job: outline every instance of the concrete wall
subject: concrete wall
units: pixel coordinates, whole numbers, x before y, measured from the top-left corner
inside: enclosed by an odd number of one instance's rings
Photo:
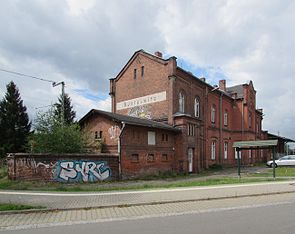
[[[111,180],[115,180],[119,178],[118,165],[118,155],[110,154],[67,154],[59,155],[37,154],[30,154],[19,153],[8,155],[7,159],[8,163],[8,178],[15,180],[31,180],[54,181],[70,183],[73,182],[90,182]]]

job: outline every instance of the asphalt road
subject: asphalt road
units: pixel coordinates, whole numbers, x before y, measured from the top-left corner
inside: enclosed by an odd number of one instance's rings
[[[127,218],[122,217],[118,219],[106,219],[102,221],[74,224],[66,224],[36,228],[32,227],[22,230],[5,231],[0,233],[20,233],[24,234],[28,233],[33,234],[58,233],[73,234],[84,233],[115,234],[124,233],[133,234],[162,233],[177,234],[182,233],[186,234],[191,233],[216,233],[220,234],[224,233],[228,234],[251,233],[267,234],[288,233],[294,233],[295,227],[294,217],[295,211],[295,194],[287,195],[272,195],[256,198],[227,199],[216,201],[207,201],[205,208],[198,210],[191,210],[188,212],[174,213],[170,211],[159,215],[151,215],[147,216],[143,215]],[[204,202],[199,202],[201,207]]]

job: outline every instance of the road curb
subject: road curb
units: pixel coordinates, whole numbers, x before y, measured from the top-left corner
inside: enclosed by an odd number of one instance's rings
[[[284,194],[295,193],[295,191],[284,191],[280,192],[261,193],[257,194],[244,194],[231,196],[211,197],[195,199],[178,200],[151,202],[136,203],[108,205],[99,206],[85,207],[66,208],[56,209],[58,208],[40,209],[34,209],[15,211],[0,211],[0,216],[4,215],[25,214],[38,213],[63,212],[61,211],[85,210],[99,209],[112,208],[120,208],[137,206],[152,205],[159,205],[164,204],[179,203],[192,202],[203,201],[216,200],[231,199],[236,198],[251,197],[260,196],[275,195]]]

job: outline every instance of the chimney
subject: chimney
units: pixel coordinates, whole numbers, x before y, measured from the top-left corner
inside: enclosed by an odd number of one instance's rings
[[[162,53],[159,51],[157,51],[153,54],[156,56],[162,58]]]
[[[205,77],[201,77],[200,79],[202,82],[206,82],[206,78]]]
[[[226,80],[219,80],[219,89],[222,91],[226,92]]]

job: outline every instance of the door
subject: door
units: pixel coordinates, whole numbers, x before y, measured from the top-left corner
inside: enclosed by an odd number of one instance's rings
[[[188,148],[188,171],[189,173],[193,172],[193,148]]]

